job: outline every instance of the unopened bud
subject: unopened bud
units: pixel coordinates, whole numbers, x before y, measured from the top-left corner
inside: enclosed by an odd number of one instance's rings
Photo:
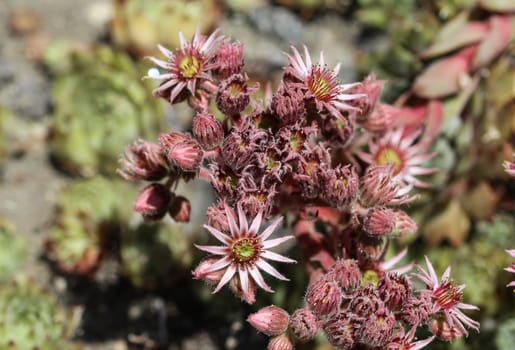
[[[342,292],[338,282],[326,278],[323,275],[321,278],[309,286],[306,295],[306,301],[309,306],[317,316],[329,315],[338,311],[341,302]]]
[[[214,284],[219,282],[225,272],[225,269],[212,270],[212,266],[219,261],[219,257],[211,256],[202,260],[192,273],[194,279],[200,279],[204,280],[207,284]]]
[[[172,194],[169,188],[159,183],[152,183],[143,189],[138,196],[134,206],[134,211],[141,213],[144,219],[151,221],[160,219],[166,214],[172,195]]]
[[[190,139],[177,143],[175,146],[168,150],[167,155],[171,163],[179,168],[184,171],[192,172],[197,171],[201,164],[203,157],[203,152],[198,142],[192,139]]]
[[[269,344],[268,342],[267,350],[293,350],[294,346],[294,344],[290,337],[285,333],[284,333],[270,339]]]
[[[363,222],[363,228],[366,233],[371,236],[376,237],[382,237],[387,235],[391,233],[394,227],[395,221],[395,212],[390,209],[382,207],[377,207],[368,210]]]
[[[247,78],[240,74],[235,74],[221,82],[216,98],[216,103],[219,110],[226,115],[230,116],[242,112],[250,102],[250,96],[258,87],[250,87],[246,84]]]
[[[327,273],[327,276],[335,280],[346,293],[350,293],[357,289],[361,285],[362,277],[361,271],[356,260],[350,259],[338,259],[330,269]]]
[[[175,196],[171,201],[168,212],[171,217],[177,222],[189,222],[190,218],[191,210],[191,206],[190,201],[186,198],[182,196]]]
[[[418,225],[407,213],[402,210],[395,210],[395,224],[392,231],[392,234],[397,237],[401,237],[415,232],[418,230]]]
[[[192,127],[193,134],[202,147],[207,150],[210,150],[218,146],[222,141],[224,137],[224,132],[221,123],[215,119],[214,115],[207,113],[199,113],[194,117],[193,122],[193,129]]]
[[[312,311],[307,308],[302,308],[296,310],[293,314],[290,319],[289,328],[291,332],[294,336],[297,341],[301,342],[306,342],[314,338],[318,332],[320,327],[320,323],[316,316]]]
[[[248,316],[247,321],[255,328],[259,331],[267,335],[272,336],[277,335],[283,333],[287,329],[289,320],[289,314],[284,310],[276,306],[271,305],[260,309],[259,311]]]

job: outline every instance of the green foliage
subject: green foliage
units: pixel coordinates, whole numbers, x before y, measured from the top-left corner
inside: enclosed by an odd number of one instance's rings
[[[158,286],[165,286],[176,280],[189,274],[193,260],[192,246],[188,238],[181,228],[181,225],[168,222],[161,222],[152,224],[141,224],[135,229],[123,233],[121,244],[121,250],[122,270],[135,286],[139,287],[152,288]]]
[[[26,242],[22,237],[18,235],[11,223],[4,219],[0,219],[0,284],[9,280],[13,277],[14,273],[20,269],[26,254]]]
[[[0,290],[0,349],[39,350],[46,350],[63,349],[62,339],[64,332],[64,324],[61,319],[63,316],[58,314],[57,307],[53,299],[48,295],[30,283],[26,282],[4,287]]]
[[[126,146],[139,137],[150,139],[154,138],[162,126],[163,119],[159,102],[151,96],[151,82],[142,82],[141,77],[145,74],[142,69],[134,64],[126,54],[115,51],[103,45],[89,50],[74,50],[58,44],[47,51],[45,61],[50,70],[56,75],[52,93],[54,108],[54,119],[52,128],[51,151],[58,164],[68,172],[85,176],[92,176],[99,173],[114,176],[118,158]]]
[[[101,177],[97,177],[75,182],[60,193],[57,204],[58,212],[54,225],[50,231],[47,243],[48,256],[56,262],[60,269],[69,273],[88,274],[96,268],[102,252],[103,244],[126,224],[130,217],[132,209],[131,203],[121,199],[121,194],[130,198],[136,195],[134,189],[124,182]]]

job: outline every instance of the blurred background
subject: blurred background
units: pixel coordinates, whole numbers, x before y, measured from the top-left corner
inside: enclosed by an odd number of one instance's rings
[[[207,241],[202,225],[207,207],[213,199],[208,184],[188,184],[176,191],[192,201],[192,222],[180,225],[168,218],[157,224],[145,224],[131,209],[140,185],[124,182],[115,172],[125,147],[140,137],[153,141],[157,134],[171,129],[189,131],[193,114],[185,104],[172,106],[152,97],[153,82],[140,80],[152,65],[143,57],[156,54],[156,44],[176,49],[180,29],[190,39],[199,24],[204,35],[219,27],[224,35],[244,43],[246,70],[253,81],[276,84],[287,62],[283,51],[306,44],[313,56],[323,49],[326,63],[331,67],[341,62],[340,79],[344,84],[359,80],[372,71],[388,82],[381,100],[400,106],[431,98],[443,102],[445,114],[442,130],[433,148],[439,154],[431,163],[442,170],[426,181],[434,185],[408,210],[420,226],[419,233],[407,237],[392,249],[410,245],[410,260],[420,261],[424,253],[430,256],[440,274],[451,263],[455,280],[467,284],[464,300],[481,308],[470,317],[481,321],[482,333],[453,343],[433,342],[428,349],[512,349],[515,342],[515,294],[505,286],[514,278],[502,269],[513,262],[503,249],[515,249],[515,181],[503,172],[502,162],[513,158],[515,127],[515,58],[513,1],[493,0],[114,0],[0,0],[0,349],[110,349],[115,350],[132,349],[265,349],[267,337],[258,333],[245,322],[247,315],[272,302],[290,311],[300,306],[307,280],[301,264],[283,272],[293,279],[288,285],[274,285],[275,295],[258,294],[256,305],[246,306],[225,290],[212,298],[209,287],[190,279],[190,272],[203,256],[191,244]],[[458,57],[469,45],[485,45],[484,54],[463,72],[468,84],[453,84],[445,79],[457,69],[445,60]],[[322,338],[300,349],[332,349]],[[427,68],[438,62],[436,74]]]

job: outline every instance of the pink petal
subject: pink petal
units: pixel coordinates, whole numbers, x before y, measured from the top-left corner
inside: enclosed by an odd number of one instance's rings
[[[200,250],[216,255],[227,255],[228,251],[228,247],[224,246],[206,246],[194,244],[195,247]]]
[[[229,245],[232,240],[230,237],[216,229],[215,228],[208,225],[203,225],[203,227],[209,231],[213,236],[221,242],[225,244],[225,245]]]
[[[286,236],[282,237],[270,240],[263,242],[263,249],[268,249],[276,246],[290,239],[294,238],[294,236]]]
[[[272,266],[262,259],[258,259],[256,263],[256,264],[260,269],[277,278],[278,279],[285,281],[289,281],[289,279],[284,276],[280,273]]]
[[[265,241],[274,231],[277,226],[282,222],[283,218],[282,216],[278,218],[273,222],[260,234],[259,238],[261,241]]]
[[[251,266],[248,270],[254,280],[259,287],[268,292],[273,292],[273,291],[265,282],[262,275],[261,274],[256,266]]]
[[[231,280],[234,275],[236,271],[236,267],[232,265],[230,265],[222,277],[214,291],[211,293],[213,294],[217,293],[221,288]]]
[[[292,259],[288,258],[274,252],[273,252],[266,250],[260,254],[263,258],[274,261],[289,263],[296,263],[296,261]]]

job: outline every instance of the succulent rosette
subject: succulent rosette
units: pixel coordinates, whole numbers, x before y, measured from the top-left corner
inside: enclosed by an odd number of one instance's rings
[[[159,222],[151,224],[142,224],[135,228],[124,232],[121,241],[120,253],[122,273],[129,278],[133,285],[138,287],[150,289],[160,286],[168,285],[189,274],[193,260],[193,255],[192,246],[186,234],[179,224],[175,224]]]
[[[114,17],[110,29],[111,37],[117,45],[125,48],[132,53],[139,55],[156,54],[155,42],[159,42],[166,46],[174,48],[179,46],[179,41],[177,37],[169,34],[181,31],[188,37],[194,33],[200,22],[200,31],[205,32],[217,22],[221,13],[221,7],[218,2],[209,0],[177,0],[172,2],[167,0],[157,0],[150,2],[143,0],[115,0],[114,5]]]
[[[54,299],[48,294],[40,289],[31,282],[19,282],[15,284],[3,286],[0,290],[0,348],[4,349],[23,350],[31,349],[50,350],[58,348],[66,348],[64,342],[66,327],[66,318],[64,314],[60,312]]]
[[[55,46],[47,51],[46,62],[52,72],[56,75],[52,93],[54,108],[54,117],[51,129],[51,154],[61,168],[73,174],[91,176],[100,173],[114,175],[119,154],[123,151],[126,145],[139,137],[154,137],[162,126],[163,118],[159,103],[149,96],[148,84],[140,82],[141,71],[125,53],[113,50],[105,46],[81,50]]]
[[[26,241],[16,231],[14,225],[9,221],[0,217],[0,283],[10,280],[20,268],[24,260],[26,252]]]
[[[76,181],[60,193],[57,202],[57,213],[54,223],[50,229],[46,242],[46,254],[59,270],[67,274],[89,276],[98,269],[105,245],[126,223],[130,219],[131,204],[120,200],[118,196],[120,192],[129,193],[134,190],[126,184],[100,177],[96,177],[91,179]]]

